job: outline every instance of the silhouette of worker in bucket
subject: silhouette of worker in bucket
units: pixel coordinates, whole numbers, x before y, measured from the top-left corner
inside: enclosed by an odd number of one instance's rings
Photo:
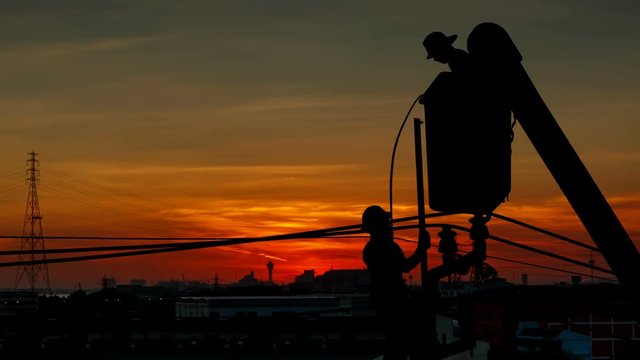
[[[461,49],[454,48],[452,44],[457,39],[457,35],[447,36],[441,32],[432,32],[424,38],[423,45],[427,52],[427,58],[444,64],[448,64],[452,72],[464,72],[469,71],[471,64],[471,57],[467,52]]]
[[[424,105],[428,183],[429,187],[429,205],[432,210],[456,213],[488,214],[507,199],[511,185],[511,143],[513,139],[513,126],[511,112],[513,102],[509,82],[495,67],[500,64],[482,50],[487,46],[471,46],[478,43],[478,35],[468,37],[469,52],[453,47],[458,35],[446,35],[438,30],[427,34],[422,43],[427,53],[427,58],[449,66],[451,71],[441,71],[420,97],[420,103]],[[464,169],[466,176],[456,177],[450,175]]]
[[[412,353],[412,359],[419,359],[425,357],[417,355],[423,350],[424,338],[420,339],[420,332],[414,330],[416,326],[417,314],[421,311],[410,299],[403,275],[413,269],[425,258],[428,245],[424,242],[419,242],[415,252],[407,258],[399,245],[394,241],[392,227],[391,214],[378,205],[374,205],[366,208],[362,215],[362,230],[371,235],[363,250],[363,260],[370,275],[370,298],[373,306],[379,315],[385,328],[386,336],[384,355],[385,360],[406,359]]]

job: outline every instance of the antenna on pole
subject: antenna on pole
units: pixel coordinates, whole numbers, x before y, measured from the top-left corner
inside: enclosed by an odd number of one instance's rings
[[[18,261],[27,261],[46,260],[46,254],[36,254],[35,250],[45,250],[45,246],[43,237],[42,218],[40,211],[37,190],[37,185],[39,182],[39,160],[35,159],[38,154],[33,151],[27,154],[31,156],[27,161],[27,168],[26,172],[27,176],[26,182],[28,186],[28,191],[27,202],[22,231],[22,238],[20,248],[21,251],[31,251],[31,254],[20,255]],[[47,293],[51,293],[50,282],[47,263],[43,264],[27,264],[18,266],[16,276],[15,289],[18,289],[22,280],[26,277],[30,290],[35,292],[41,290]],[[45,282],[41,288],[37,288],[38,280]]]

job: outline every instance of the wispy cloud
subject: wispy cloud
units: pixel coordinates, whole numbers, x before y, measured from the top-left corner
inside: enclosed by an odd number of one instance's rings
[[[228,251],[245,254],[250,255],[255,255],[269,259],[281,261],[285,262],[289,260],[276,256],[261,252],[252,251],[244,248],[230,247],[224,247],[223,249]]]
[[[3,49],[3,54],[1,62],[5,64],[12,63],[19,63],[23,61],[27,61],[48,59],[75,54],[103,52],[113,51],[138,47],[174,38],[179,35],[160,35],[156,36],[144,36],[110,37],[86,40],[68,41],[57,41],[38,43],[30,43],[15,47]]]
[[[278,204],[276,200],[266,201],[257,206],[254,200],[238,201],[212,200],[207,206],[210,210],[199,208],[176,208],[165,215],[175,220],[195,224],[193,228],[202,233],[210,233],[214,232],[223,236],[235,237],[240,236],[263,236],[332,227],[347,222],[358,223],[361,209],[329,201],[311,201],[305,202],[299,201],[284,205]]]
[[[615,152],[611,151],[600,151],[590,155],[593,159],[597,161],[609,163],[613,162],[617,163],[640,162],[640,152],[625,152],[619,151]]]
[[[401,105],[407,101],[402,101],[395,99],[389,100],[388,96],[386,97],[376,97],[360,95],[342,96],[323,96],[319,98],[315,95],[307,96],[295,96],[264,98],[258,100],[248,101],[238,105],[228,106],[222,109],[222,113],[243,113],[272,111],[314,109],[330,109],[359,108],[363,106],[374,106],[384,108],[393,105]]]
[[[318,165],[232,165],[210,166],[153,166],[131,167],[121,167],[109,166],[101,167],[95,170],[96,174],[109,175],[134,175],[175,173],[243,174],[249,174],[262,175],[267,174],[276,175],[297,174],[310,175],[323,174],[355,169],[363,167],[363,165],[357,164],[320,164]]]

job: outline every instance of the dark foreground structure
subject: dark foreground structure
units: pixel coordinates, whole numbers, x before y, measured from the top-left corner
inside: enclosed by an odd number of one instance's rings
[[[144,297],[110,288],[91,294],[76,293],[67,298],[43,297],[22,293],[20,299],[4,295],[0,310],[0,359],[347,359],[375,359],[383,353],[384,330],[367,301],[367,294],[300,294],[240,295],[168,297],[141,289]],[[471,348],[458,352],[455,359],[543,359],[547,360],[640,359],[640,327],[629,295],[622,286],[611,284],[565,284],[550,286],[517,286],[498,281],[494,283],[441,284],[436,305],[438,317],[438,339],[444,346],[466,337]]]
[[[381,353],[381,338],[379,327],[373,319],[335,318],[318,319],[276,316],[261,318],[165,320],[159,321],[132,320],[116,323],[106,321],[96,322],[85,332],[58,321],[36,321],[28,323],[28,327],[39,326],[37,333],[26,328],[27,322],[4,322],[1,354],[2,358],[43,359],[226,359],[372,359]],[[10,326],[14,331],[8,331],[4,326]]]
[[[292,294],[250,295],[243,291],[243,295],[203,296],[191,296],[179,297],[140,289],[140,293],[127,293],[114,289],[104,289],[91,295],[78,291],[67,298],[51,297],[37,297],[32,293],[3,293],[0,308],[0,359],[260,359],[372,359],[381,353],[382,331],[377,319],[368,307],[366,295],[296,295]]]

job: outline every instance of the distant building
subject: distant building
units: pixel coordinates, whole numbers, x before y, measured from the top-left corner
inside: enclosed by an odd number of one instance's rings
[[[521,354],[537,354],[541,356],[553,354],[562,354],[573,360],[592,360],[591,336],[568,330],[550,329],[537,322],[526,321],[519,323],[516,334],[517,344],[517,352]]]
[[[223,296],[182,298],[176,302],[176,318],[204,317],[225,318],[252,317],[265,317],[287,315],[302,315],[326,317],[350,317],[356,315],[370,317],[376,315],[369,306],[368,296],[364,295],[296,295],[274,296]]]
[[[39,305],[37,295],[35,292],[23,291],[0,291],[0,317],[9,316],[17,316],[37,313],[39,309]]]
[[[487,360],[490,347],[489,343],[485,341],[475,340],[468,342],[463,339],[464,334],[459,325],[459,320],[448,316],[436,315],[436,324],[437,338],[442,345],[449,346],[462,342],[465,343],[455,347],[458,351],[455,355],[449,356],[444,359],[449,360],[469,360],[473,359],[478,360]]]
[[[515,353],[536,354],[542,357],[555,353],[565,354],[569,359],[610,359],[617,358],[640,359],[640,326],[636,318],[637,311],[624,288],[618,285],[609,284],[565,286],[511,286],[484,291],[480,290],[464,297],[466,304],[470,305],[474,336],[479,340],[488,341],[491,345],[491,353],[512,359]],[[585,351],[588,338],[590,352]]]
[[[237,283],[238,285],[245,286],[249,286],[258,285],[259,281],[255,278],[255,274],[252,270],[251,272],[240,279]]]
[[[323,293],[332,294],[336,293],[347,294],[359,294],[368,293],[370,280],[367,270],[363,269],[344,269],[340,270],[330,270],[321,275],[315,276],[315,270],[305,270],[302,275],[297,276],[293,284],[290,285],[291,290],[295,292],[318,293]]]
[[[577,275],[573,275],[575,276],[571,276],[571,281],[574,286],[578,286],[580,285],[582,281],[582,277]]]
[[[132,279],[130,283],[133,286],[139,286],[143,287],[146,286],[146,282],[147,283],[145,279]]]
[[[294,283],[297,284],[312,283],[315,278],[315,270],[311,269],[313,270],[304,270],[303,273],[295,278]]]
[[[191,291],[199,289],[207,289],[211,288],[211,285],[201,281],[174,280],[168,280],[166,281],[160,281],[156,283],[156,286],[172,290],[176,294],[180,294],[186,291]]]
[[[252,270],[250,273],[242,277],[238,282],[227,285],[226,288],[228,289],[232,288],[237,290],[241,289],[245,289],[246,291],[250,291],[250,289],[271,289],[279,287],[275,283],[259,279],[255,277],[255,274]]]
[[[103,289],[116,288],[116,284],[117,284],[116,280],[113,276],[111,277],[107,277],[105,274],[101,280],[101,284]]]
[[[510,286],[510,285],[504,278],[496,278],[484,282],[478,283],[474,281],[465,281],[443,282],[439,282],[438,290],[439,296],[447,298],[456,298],[460,296],[472,294],[477,291],[492,289]]]
[[[368,271],[365,269],[345,269],[343,270],[330,270],[319,276],[314,279],[315,290],[320,292],[331,293],[369,293],[370,277]]]
[[[210,317],[211,312],[210,312],[208,303],[201,301],[189,301],[184,299],[175,302],[175,316],[177,319],[192,318],[197,318]]]
[[[149,300],[156,299],[169,296],[173,293],[170,289],[158,286],[144,286],[136,285],[130,284],[132,285],[117,285],[116,288],[121,293],[132,296],[137,298]]]

